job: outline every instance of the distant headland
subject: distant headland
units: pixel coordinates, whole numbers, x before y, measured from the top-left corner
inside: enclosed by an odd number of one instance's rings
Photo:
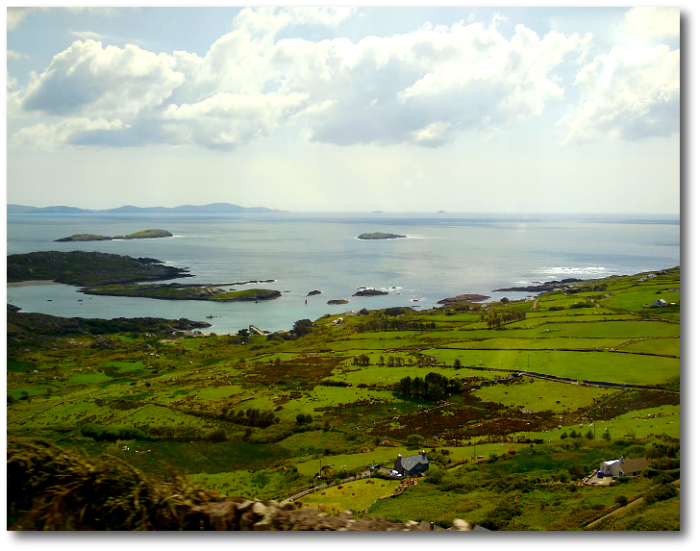
[[[279,213],[284,211],[262,207],[244,207],[227,203],[211,203],[213,204],[195,206],[189,205],[174,207],[147,207],[123,206],[118,208],[102,210],[93,210],[62,206],[53,206],[40,208],[36,207],[8,204],[7,209],[7,215],[18,214],[129,214],[215,214],[240,213]]]
[[[150,229],[123,236],[114,236],[114,237],[90,234],[76,234],[69,237],[61,238],[54,241],[56,242],[75,242],[96,241],[119,240],[144,239],[164,238],[173,236],[171,233],[165,230],[157,229]]]

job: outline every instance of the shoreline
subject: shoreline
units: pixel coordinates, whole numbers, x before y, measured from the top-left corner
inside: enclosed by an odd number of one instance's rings
[[[56,282],[52,280],[26,280],[28,281],[16,282],[7,282],[7,288],[28,287],[32,286],[53,285],[63,285],[62,283]]]

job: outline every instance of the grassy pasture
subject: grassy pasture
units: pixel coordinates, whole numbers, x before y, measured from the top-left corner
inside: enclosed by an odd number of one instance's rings
[[[614,391],[604,389],[544,381],[535,378],[532,383],[525,381],[518,384],[497,385],[480,389],[475,394],[484,400],[490,401],[521,409],[529,409],[533,411],[543,411],[550,410],[556,413],[561,413],[567,410],[574,411],[581,407],[590,405],[594,399],[599,399],[605,397]]]
[[[668,285],[654,285],[652,286],[642,286],[625,289],[620,292],[614,293],[614,296],[600,300],[601,304],[610,307],[638,312],[651,307],[652,303],[658,299],[663,299],[670,303],[677,303],[680,298],[680,292],[667,292]],[[657,309],[649,309],[653,312]]]
[[[610,432],[612,441],[626,438],[630,434],[634,434],[634,438],[641,438],[665,434],[674,438],[680,438],[680,406],[661,406],[659,407],[635,410],[619,416],[611,420],[597,421],[595,425],[596,440],[600,440],[604,431]],[[578,432],[583,431],[593,430],[593,423],[584,423],[560,428],[556,428],[546,432],[530,432],[531,438],[542,438],[556,442],[560,439],[562,432],[570,432],[572,428]],[[647,418],[648,415],[656,415],[661,417]]]
[[[530,320],[526,320],[531,327],[499,330],[482,330],[457,333],[452,340],[457,341],[467,338],[492,338],[496,336],[504,338],[570,337],[601,338],[611,339],[616,338],[630,338],[680,336],[680,327],[676,324],[658,321],[647,321],[641,320],[629,321],[568,323],[572,320],[555,321],[535,324],[529,323]],[[449,339],[453,335],[444,334],[445,340]]]
[[[628,342],[624,339],[585,338],[567,337],[548,337],[529,338],[495,338],[480,340],[474,340],[458,342],[452,342],[446,345],[448,347],[459,348],[504,349],[524,348],[533,349],[558,348],[577,348],[582,349],[605,348],[614,348]]]
[[[232,497],[248,497],[256,499],[273,499],[286,491],[286,478],[289,478],[284,471],[271,472],[267,471],[237,470],[228,472],[212,473],[193,473],[186,477],[193,483],[211,489],[217,490],[223,494]]]
[[[641,352],[656,354],[661,354],[674,355],[680,358],[680,339],[676,338],[661,338],[657,339],[647,339],[630,343],[619,349],[626,351]]]
[[[351,482],[330,488],[304,496],[299,500],[304,507],[323,508],[328,514],[339,514],[346,510],[363,511],[370,507],[377,500],[390,496],[401,483],[397,480],[367,479]]]
[[[680,374],[680,364],[678,359],[600,352],[509,351],[497,351],[493,350],[473,351],[449,350],[442,349],[426,351],[429,355],[437,357],[440,361],[452,365],[457,358],[463,365],[507,369],[528,370],[528,353],[529,357],[529,371],[583,380],[602,381],[636,384],[662,384]]]

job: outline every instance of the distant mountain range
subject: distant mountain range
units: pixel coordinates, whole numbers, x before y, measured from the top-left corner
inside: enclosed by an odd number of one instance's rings
[[[61,206],[54,206],[41,208],[10,204],[7,205],[7,214],[92,214],[96,213],[103,214],[142,214],[165,213],[196,214],[248,213],[262,213],[285,212],[280,210],[258,207],[247,208],[227,203],[214,203],[200,206],[187,205],[170,208],[164,207],[152,207],[144,208],[132,206],[123,206],[118,208],[102,210],[92,210]]]

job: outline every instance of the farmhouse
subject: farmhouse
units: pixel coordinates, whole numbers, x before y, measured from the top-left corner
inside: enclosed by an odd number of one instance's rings
[[[399,454],[394,463],[394,470],[404,476],[418,475],[419,474],[425,472],[429,469],[429,462],[424,449],[420,454],[412,456],[403,457]]]
[[[625,475],[626,476],[638,476],[649,464],[647,458],[625,459],[623,455],[619,459],[607,461],[601,463],[599,473],[602,472],[603,476],[611,476],[616,477]]]
[[[667,302],[663,299],[658,299],[652,303],[651,307],[655,308],[658,307],[663,307],[667,306]]]

